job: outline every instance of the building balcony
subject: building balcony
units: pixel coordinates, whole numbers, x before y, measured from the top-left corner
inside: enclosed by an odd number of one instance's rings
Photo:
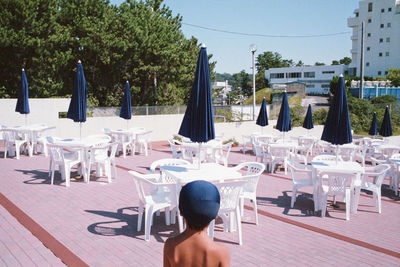
[[[359,24],[359,18],[357,17],[350,17],[352,18],[348,18],[347,21],[348,27],[357,27]]]

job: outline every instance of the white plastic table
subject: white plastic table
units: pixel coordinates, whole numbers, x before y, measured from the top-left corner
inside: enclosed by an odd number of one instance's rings
[[[238,178],[242,177],[242,174],[232,168],[225,167],[225,166],[214,163],[205,163],[201,165],[199,169],[193,166],[163,166],[159,169],[166,175],[164,176],[169,177],[176,181],[177,190],[176,191],[178,195],[177,199],[179,199],[179,194],[181,189],[183,185],[192,181],[199,180],[204,180],[212,182]],[[179,229],[181,233],[183,230],[183,221],[181,216],[178,217]]]

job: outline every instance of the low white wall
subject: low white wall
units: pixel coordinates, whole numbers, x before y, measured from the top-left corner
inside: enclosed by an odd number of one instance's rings
[[[153,131],[152,141],[165,140],[178,133],[184,114],[173,114],[171,115],[161,115],[133,116],[131,120],[127,121],[118,117],[88,117],[86,122],[82,124],[82,135],[85,136],[93,134],[99,134],[103,128],[119,129],[129,127],[143,127]],[[59,137],[79,137],[79,123],[75,123],[69,119],[58,119],[58,113],[67,111],[70,103],[70,99],[29,99],[30,113],[28,116],[28,124],[41,123],[46,123],[51,126],[56,126],[55,135]],[[268,126],[262,128],[253,121],[240,122],[220,123],[215,123],[215,131],[217,135],[224,133],[224,140],[234,138],[242,144],[242,135],[248,135],[254,132],[260,132],[280,137],[281,133],[272,127],[276,124],[276,120],[270,120]],[[0,99],[0,124],[8,126],[23,125],[25,122],[24,115],[15,112],[16,99]],[[301,127],[297,127],[285,134],[286,137],[304,135],[309,131]],[[316,125],[315,128],[310,130],[310,134],[320,138],[323,130],[323,125]],[[389,141],[400,145],[400,136],[391,136]]]

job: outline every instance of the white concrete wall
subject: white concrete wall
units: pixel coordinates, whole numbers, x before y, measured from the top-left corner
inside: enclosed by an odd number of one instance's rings
[[[182,114],[163,115],[133,116],[131,120],[127,121],[118,117],[88,117],[86,122],[82,124],[82,135],[84,136],[101,133],[101,130],[105,127],[113,129],[123,129],[127,127],[145,127],[146,129],[153,130],[152,140],[155,141],[168,139],[178,132],[184,115]],[[79,137],[79,123],[75,123],[69,119],[58,119],[58,112],[66,112],[69,105],[70,99],[29,99],[31,113],[28,116],[28,124],[41,123],[46,123],[51,126],[56,126],[55,135],[59,137]],[[234,137],[239,143],[243,143],[242,136],[251,134],[255,132],[277,136],[282,134],[272,127],[276,124],[276,120],[269,120],[269,125],[265,127],[259,127],[254,121],[221,123],[215,123],[215,129],[216,135],[224,134],[223,140],[227,140]],[[14,111],[16,104],[16,99],[0,99],[0,124],[8,126],[24,125],[24,116]],[[286,137],[304,135],[309,131],[301,127],[297,127],[285,134]],[[320,138],[323,128],[322,124],[315,126],[315,128],[310,130],[310,134]],[[397,136],[389,138],[395,143],[400,145],[400,136]],[[255,110],[258,112],[259,108]]]

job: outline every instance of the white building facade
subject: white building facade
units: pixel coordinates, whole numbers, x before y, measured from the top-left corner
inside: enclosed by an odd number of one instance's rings
[[[321,66],[303,66],[295,67],[273,68],[265,71],[265,77],[269,82],[272,89],[284,89],[287,83],[299,82],[300,83],[305,83],[306,87],[306,94],[312,94],[317,95],[328,94],[330,91],[330,87],[329,89],[330,82],[334,76],[338,76],[341,74],[348,75],[348,67],[345,65],[325,65]]]
[[[352,47],[351,51],[352,62],[349,66],[349,72],[355,72],[358,77],[360,73],[361,47],[361,25],[364,20],[364,75],[373,77],[386,76],[388,72],[388,68],[400,68],[400,0],[364,0],[359,2],[359,8],[354,11],[354,17],[348,18],[348,26],[352,28]]]

